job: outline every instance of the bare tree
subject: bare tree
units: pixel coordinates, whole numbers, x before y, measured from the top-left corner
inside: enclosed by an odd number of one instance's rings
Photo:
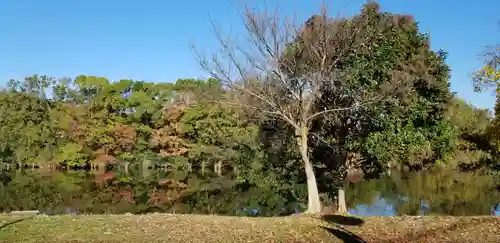
[[[317,103],[325,91],[340,87],[346,74],[338,67],[341,62],[365,41],[362,31],[363,21],[355,22],[340,18],[329,19],[326,7],[322,7],[321,14],[313,17],[305,24],[296,25],[292,19],[281,17],[276,10],[272,11],[266,10],[260,12],[243,5],[242,17],[247,36],[244,44],[239,43],[234,39],[226,38],[218,27],[213,23],[215,35],[221,47],[219,51],[210,56],[202,55],[193,48],[201,66],[231,91],[232,97],[228,97],[227,103],[252,110],[259,114],[283,120],[293,128],[307,178],[308,198],[308,213],[316,213],[321,211],[321,204],[315,175],[309,152],[310,148],[309,140],[311,127],[314,120],[325,116],[358,108],[364,104],[380,100],[379,98],[371,97],[361,94],[356,97],[355,101],[348,104],[338,104],[330,109],[317,110]]]

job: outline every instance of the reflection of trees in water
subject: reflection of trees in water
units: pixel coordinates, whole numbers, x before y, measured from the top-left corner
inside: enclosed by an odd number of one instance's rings
[[[132,170],[125,173],[119,171],[102,173],[66,172],[48,171],[36,172],[0,172],[0,211],[23,210],[42,210],[57,213],[67,213],[69,209],[87,213],[125,213],[164,212],[239,215],[255,213],[265,216],[289,214],[294,213],[300,205],[297,193],[302,191],[298,188],[278,190],[238,183],[230,176],[209,178],[183,172],[171,173],[153,170],[148,177]],[[351,185],[347,191],[347,204],[351,206],[362,204],[373,205],[379,197],[392,205],[398,214],[416,215],[422,213],[422,201],[430,206],[426,214],[463,215],[484,215],[491,214],[493,208],[500,209],[500,191],[492,189],[499,183],[492,176],[470,173],[460,173],[447,170],[416,173],[404,173],[394,172],[391,177],[387,177],[377,180],[364,181]]]
[[[378,196],[384,199],[388,202],[393,205],[398,214],[417,215],[423,213],[437,215],[492,215],[492,208],[500,202],[500,191],[494,189],[498,184],[498,180],[491,176],[478,173],[462,173],[450,170],[440,170],[431,172],[409,173],[394,172],[391,177],[387,177],[377,180],[365,181],[351,186],[348,192],[348,205],[364,204],[369,205],[374,203]],[[429,206],[424,212],[423,203]]]
[[[138,176],[133,173],[107,172],[103,173],[63,172],[52,171],[48,172],[27,173],[9,172],[0,173],[1,184],[0,189],[0,211],[25,210],[39,210],[56,213],[67,213],[71,209],[84,213],[123,213],[128,212],[135,213],[158,212],[197,213],[213,213],[234,215],[248,213],[253,209],[261,215],[275,215],[293,212],[295,205],[291,204],[294,196],[286,192],[278,192],[243,184],[236,185],[231,177],[202,178],[193,174],[181,173],[153,172],[149,177]]]

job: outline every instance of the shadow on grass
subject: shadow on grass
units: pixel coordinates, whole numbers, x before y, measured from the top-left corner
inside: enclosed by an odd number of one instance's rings
[[[355,234],[345,229],[338,228],[338,229],[323,227],[322,225],[322,228],[329,232],[331,234],[339,239],[343,240],[346,243],[368,243],[368,242],[362,239],[362,238]]]
[[[331,214],[333,215],[324,215],[323,214],[322,219],[330,223],[345,225],[356,226],[362,225],[364,222],[365,221],[361,219],[356,217],[352,217],[339,215],[335,215]]]
[[[0,225],[0,230],[4,228],[19,222],[26,220],[26,218],[19,218],[21,219],[14,220],[10,222]]]
[[[353,226],[359,226],[364,224],[364,220],[356,217],[345,216],[341,215],[336,215],[333,214],[329,215],[324,215],[320,218],[325,221],[332,225],[330,227],[326,227],[322,226],[322,228],[328,232],[333,236],[341,240],[346,243],[365,243],[368,241],[363,240],[361,237],[346,229],[342,227],[342,225]]]

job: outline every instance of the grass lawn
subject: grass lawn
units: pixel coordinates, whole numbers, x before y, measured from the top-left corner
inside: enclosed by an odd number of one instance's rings
[[[50,243],[71,242],[108,243],[115,242],[120,243],[145,242],[149,243],[160,242],[283,242],[289,243],[298,242],[482,242],[500,242],[500,217],[372,217],[358,218],[333,215],[325,216],[323,220],[307,216],[295,216],[268,218],[229,217],[225,216],[203,215],[184,215],[151,214],[147,215],[94,215],[72,216],[45,216],[27,217],[0,215],[0,242],[39,242]]]

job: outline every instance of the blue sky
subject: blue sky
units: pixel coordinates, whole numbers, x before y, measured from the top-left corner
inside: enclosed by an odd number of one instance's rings
[[[94,0],[78,1],[56,0],[0,0],[0,84],[4,84],[10,78],[20,79],[35,73],[59,77],[64,76],[75,76],[81,74],[104,76],[114,80],[125,78],[162,82],[170,82],[180,78],[196,77],[205,75],[198,66],[189,48],[189,44],[195,42],[206,50],[213,49],[215,44],[209,20],[209,15],[222,27],[234,34],[241,33],[241,25],[234,9],[228,0],[146,0],[142,1],[122,0]],[[500,1],[496,0],[468,1],[464,0],[380,0],[383,11],[412,14],[420,23],[421,31],[430,33],[432,49],[443,49],[449,53],[448,63],[452,69],[451,89],[476,106],[483,108],[491,108],[495,100],[492,92],[480,94],[472,92],[470,73],[481,65],[478,55],[487,44],[500,43],[500,28],[498,14],[500,7]],[[319,9],[320,0],[281,0],[280,5],[285,14],[296,13],[299,19],[305,19]],[[330,1],[330,13],[335,14],[340,12],[347,16],[357,12],[364,1],[359,0]],[[256,0],[252,2],[264,3],[264,0]],[[276,0],[267,0],[269,4]]]

